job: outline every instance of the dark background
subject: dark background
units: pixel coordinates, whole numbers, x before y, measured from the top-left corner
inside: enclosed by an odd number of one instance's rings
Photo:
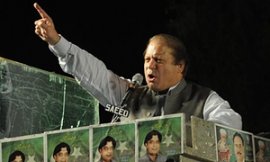
[[[233,109],[241,114],[243,121],[243,130],[251,132],[255,134],[270,131],[269,123],[270,105],[269,101],[270,79],[269,75],[270,31],[270,1],[266,0],[190,0],[173,0],[117,1],[105,1],[99,0],[83,1],[39,0],[38,2],[53,19],[58,32],[70,41],[92,53],[106,63],[109,69],[122,76],[130,79],[136,72],[143,73],[143,59],[142,54],[149,37],[161,32],[172,34],[183,40],[191,57],[191,65],[187,78],[209,87],[218,92],[220,96],[229,101]],[[1,33],[0,56],[9,59],[52,72],[66,75],[60,68],[56,58],[49,50],[46,43],[34,34],[34,21],[40,17],[33,7],[34,0],[14,0],[12,1],[4,1],[0,6],[0,29]]]

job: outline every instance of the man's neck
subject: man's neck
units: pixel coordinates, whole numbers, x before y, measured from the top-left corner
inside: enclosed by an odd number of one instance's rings
[[[151,160],[152,161],[156,161],[158,155],[156,154],[154,155],[149,155],[149,157]]]

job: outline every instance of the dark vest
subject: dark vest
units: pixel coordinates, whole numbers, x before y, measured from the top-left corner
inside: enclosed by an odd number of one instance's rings
[[[203,87],[197,84],[189,82],[184,81],[165,94],[161,94],[157,93],[152,90],[150,90],[147,86],[143,86],[136,88],[129,99],[126,104],[127,104],[126,109],[128,109],[130,113],[128,118],[121,117],[121,121],[138,119],[139,118],[145,118],[150,117],[157,116],[161,115],[161,108],[163,109],[164,115],[171,114],[180,113],[184,113],[186,116],[186,120],[189,121],[191,115],[198,117],[203,118],[203,110],[204,104],[211,90],[209,88]]]

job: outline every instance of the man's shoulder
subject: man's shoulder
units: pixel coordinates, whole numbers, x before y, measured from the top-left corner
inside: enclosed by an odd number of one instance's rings
[[[149,162],[149,159],[147,155],[145,155],[139,158],[139,162]]]
[[[213,90],[212,89],[208,87],[197,83],[198,82],[191,81],[187,81],[187,87],[188,89],[192,89],[193,91],[202,92],[200,93],[211,94],[209,93]]]
[[[159,154],[158,156],[158,160],[161,161],[166,161],[167,160],[167,156]]]

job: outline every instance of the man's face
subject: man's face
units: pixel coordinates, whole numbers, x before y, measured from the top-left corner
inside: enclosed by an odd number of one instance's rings
[[[145,144],[146,149],[148,154],[153,155],[157,155],[159,153],[160,149],[160,143],[159,139],[157,135],[153,135],[151,139],[146,143]]]
[[[113,141],[108,141],[106,145],[104,146],[99,150],[102,160],[106,162],[110,162],[113,158],[113,154],[114,148],[112,142]]]
[[[54,155],[53,159],[54,157],[55,162],[68,162],[68,159],[69,155],[66,147],[60,149],[62,150],[60,151],[55,155]]]
[[[236,157],[238,162],[242,162],[244,159],[245,154],[244,153],[244,146],[242,141],[240,137],[238,136],[235,137],[233,143],[234,141],[234,149],[235,155]]]
[[[259,144],[259,149],[264,150],[265,150],[265,144],[263,142],[260,146]]]
[[[11,162],[23,162],[22,157],[20,156],[16,156],[14,160]]]
[[[226,141],[227,137],[227,134],[223,133],[220,135],[221,142],[222,141]]]
[[[165,45],[164,46],[164,42],[158,39],[156,40],[152,40],[147,47],[144,58],[144,69],[145,77],[148,87],[156,91],[160,91],[165,90],[175,85],[180,81],[183,77],[182,71],[184,70],[184,66],[183,64],[177,65],[175,63],[174,58],[172,54],[172,50]]]

